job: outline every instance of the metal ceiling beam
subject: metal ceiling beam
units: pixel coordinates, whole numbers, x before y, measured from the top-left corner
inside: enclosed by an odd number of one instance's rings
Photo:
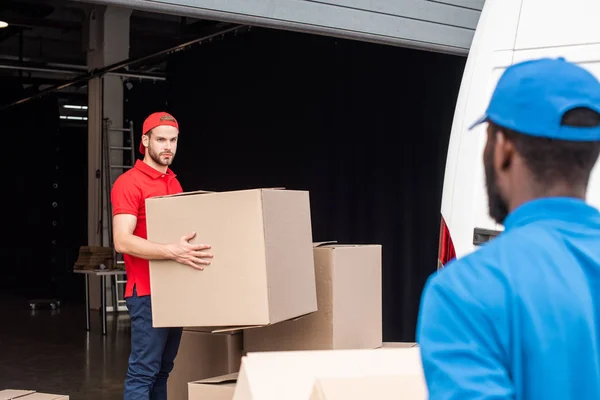
[[[58,84],[64,82],[64,79],[55,78],[37,77],[22,77],[24,78],[19,78],[19,82],[24,85],[33,85],[37,86],[44,85],[53,85]],[[14,82],[15,76],[0,76],[0,82]]]
[[[0,69],[4,69],[16,71],[23,71],[36,72],[51,73],[63,75],[74,75],[81,74],[81,71],[76,70],[62,69],[57,68],[49,66],[31,64],[29,63],[23,63],[4,61],[0,63]]]
[[[215,38],[221,37],[228,33],[237,31],[247,26],[241,25],[234,25],[216,32],[181,44],[152,54],[135,59],[130,59],[115,63],[105,67],[93,70],[87,73],[74,78],[62,84],[56,85],[29,96],[3,106],[0,109],[3,110],[16,105],[21,104],[59,90],[75,85],[86,82],[92,79],[111,73],[118,73],[124,76],[129,72],[118,72],[121,70],[133,65],[149,61],[175,53],[183,50],[190,46]]]
[[[6,17],[4,20],[11,26],[21,27],[26,28],[36,28],[36,27],[57,29],[62,31],[75,30],[81,30],[82,23],[80,23],[69,21],[62,21],[50,19],[38,18],[10,17]]]
[[[16,70],[23,71],[47,73],[52,73],[62,75],[81,75],[82,72],[81,68],[76,69],[62,68],[58,68],[49,64],[22,63],[7,61],[0,61],[0,69]],[[106,75],[109,75],[139,79],[154,80],[154,81],[159,80],[163,81],[167,79],[163,76],[144,73],[138,73],[131,71],[133,72],[107,72]],[[83,70],[87,69],[83,66]]]

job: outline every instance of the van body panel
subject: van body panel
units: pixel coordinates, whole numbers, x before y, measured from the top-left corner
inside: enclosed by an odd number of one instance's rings
[[[542,0],[486,0],[467,61],[457,101],[449,145],[443,189],[441,213],[446,222],[456,254],[460,258],[476,249],[474,234],[476,230],[502,231],[503,227],[495,223],[489,216],[483,164],[483,152],[486,140],[486,125],[482,124],[469,132],[468,127],[484,113],[494,88],[503,71],[512,64],[530,59],[545,57],[563,57],[586,68],[600,78],[600,25],[594,20],[600,13],[600,0],[578,0],[566,2],[550,2]],[[592,173],[588,193],[588,202],[600,208],[600,169],[597,164]]]
[[[468,127],[484,113],[485,101],[490,98],[495,84],[501,73],[496,65],[510,65],[517,32],[521,4],[522,0],[488,0],[483,8],[466,64],[455,111],[447,156],[441,211],[450,232],[458,258],[472,250],[473,230],[475,226],[488,229],[496,229],[496,224],[489,218],[482,158],[482,154],[486,139],[484,126],[480,126],[469,132]]]
[[[514,49],[531,49],[545,47],[559,47],[580,44],[600,43],[600,30],[598,20],[600,13],[600,0],[570,0],[566,1],[544,0],[524,0],[521,11],[517,39]]]

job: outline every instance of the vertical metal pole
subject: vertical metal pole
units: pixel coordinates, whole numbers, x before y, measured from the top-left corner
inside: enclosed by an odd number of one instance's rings
[[[102,186],[101,166],[102,160],[102,118],[103,90],[102,78],[93,79],[88,82],[88,191],[88,234],[87,243],[91,246],[97,246],[101,245],[102,229],[101,231],[102,206],[101,202],[102,198],[101,186]]]
[[[84,275],[85,279],[85,291],[86,311],[86,331],[90,331],[91,327],[90,326],[90,303],[89,282],[89,274],[85,273]]]
[[[106,335],[107,331],[107,327],[106,302],[106,275],[101,275],[101,301],[102,323],[102,335]]]
[[[103,121],[103,129],[102,148],[103,158],[102,156],[103,164],[102,169],[104,176],[104,183],[102,191],[106,200],[106,225],[108,229],[108,241],[107,245],[112,248],[113,247],[112,228],[112,223],[110,220],[112,217],[112,208],[110,202],[111,175],[110,158],[110,143],[109,145],[110,137],[110,120],[105,118]],[[114,253],[113,255],[113,261],[114,259]]]

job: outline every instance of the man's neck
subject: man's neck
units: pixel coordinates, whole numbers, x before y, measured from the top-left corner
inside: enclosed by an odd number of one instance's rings
[[[151,167],[164,174],[166,174],[169,166],[165,166],[157,164],[153,159],[146,154],[143,160],[143,162],[150,166]]]
[[[585,200],[587,188],[583,186],[572,185],[564,182],[558,182],[549,187],[543,188],[535,184],[528,185],[528,189],[521,191],[518,195],[513,198],[509,205],[510,212],[527,202],[541,198],[558,197],[567,197]]]

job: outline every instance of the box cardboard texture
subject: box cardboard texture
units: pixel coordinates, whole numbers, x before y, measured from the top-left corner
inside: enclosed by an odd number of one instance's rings
[[[349,349],[374,349],[382,346],[382,245],[351,245],[329,244],[321,245],[315,244],[314,256],[317,291],[318,311],[298,319],[284,322],[270,326],[244,331],[244,352],[306,350]]]
[[[395,400],[399,399],[410,400],[427,400],[427,389],[422,379],[414,375],[393,374],[383,375],[337,378],[320,378],[316,380],[310,400],[362,400],[366,399],[389,400]]]
[[[188,400],[188,382],[210,378],[224,374],[237,373],[240,367],[242,354],[242,332],[232,333],[219,333],[215,334],[184,330],[173,370],[169,375],[168,388],[168,400]]]
[[[306,400],[310,398],[315,383],[318,379],[359,378],[370,376],[402,376],[407,385],[398,392],[396,398],[413,400],[422,398],[408,396],[408,394],[426,390],[421,361],[419,347],[407,348],[366,349],[354,350],[327,350],[249,353],[243,359],[235,389],[233,400]]]
[[[277,189],[253,189],[227,192],[190,192],[174,195],[146,199],[148,239],[155,242],[166,243],[179,242],[181,237],[193,232],[198,233],[191,243],[205,243],[212,246],[211,251],[214,255],[210,265],[202,271],[171,261],[150,261],[150,272],[154,327],[217,327],[221,330],[273,324],[317,311],[316,287],[312,246],[312,230],[308,192]]]
[[[238,373],[235,373],[215,377],[189,383],[189,396],[188,400],[231,400],[233,399]]]

